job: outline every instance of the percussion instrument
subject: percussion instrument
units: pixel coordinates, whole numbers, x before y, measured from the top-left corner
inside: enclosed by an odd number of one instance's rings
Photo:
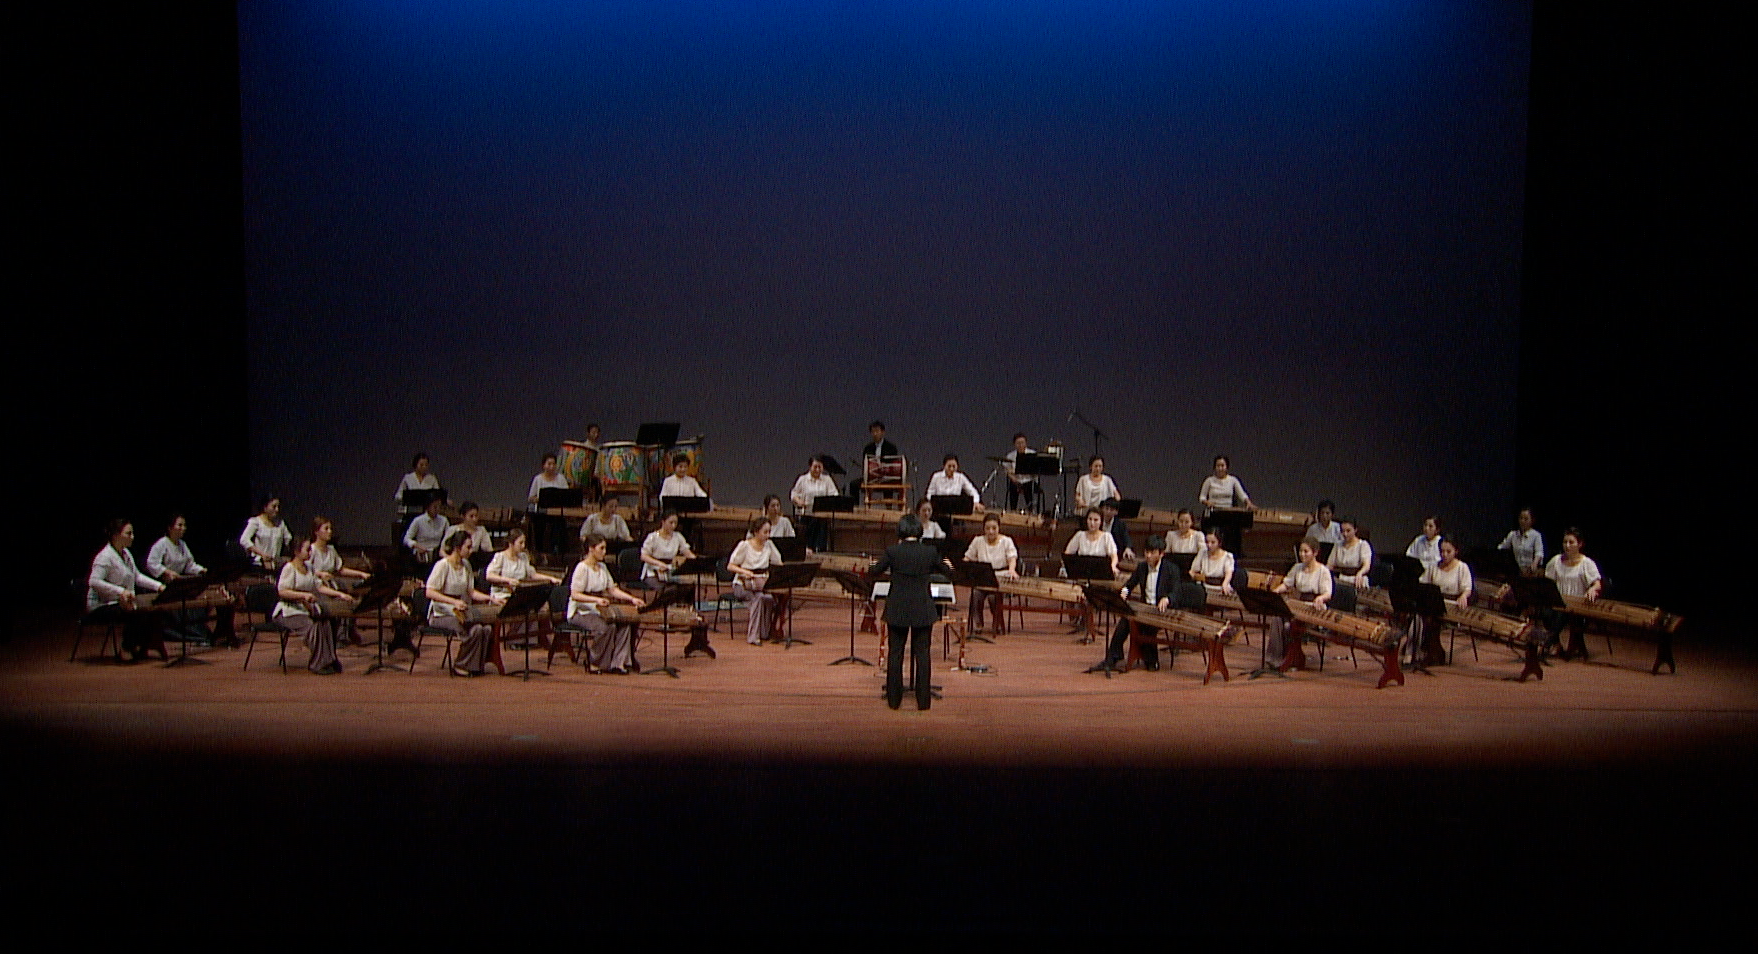
[[[647,457],[641,448],[632,441],[614,441],[601,443],[596,462],[596,475],[604,484],[625,487],[645,488],[647,481]]]
[[[558,455],[558,472],[568,480],[572,487],[585,487],[595,475],[599,451],[581,442],[563,440]]]
[[[1140,645],[1146,641],[1204,653],[1206,664],[1203,682],[1206,686],[1215,673],[1222,674],[1224,681],[1230,681],[1224,654],[1224,643],[1230,639],[1231,624],[1205,616],[1178,610],[1161,610],[1149,604],[1129,601],[1131,615],[1128,619],[1130,638],[1124,669],[1128,671],[1141,658]],[[1160,631],[1158,638],[1142,633],[1142,627],[1151,627]]]
[[[1328,642],[1352,648],[1360,648],[1382,659],[1383,671],[1375,688],[1381,688],[1393,681],[1404,686],[1404,677],[1398,665],[1398,631],[1383,622],[1314,605],[1310,603],[1290,599],[1286,602],[1295,622],[1314,629],[1313,635]],[[1298,638],[1291,632],[1287,650],[1290,658],[1301,652]]]

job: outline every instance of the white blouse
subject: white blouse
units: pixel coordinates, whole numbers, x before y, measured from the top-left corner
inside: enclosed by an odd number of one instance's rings
[[[790,500],[801,513],[811,513],[813,501],[820,496],[836,496],[839,492],[834,480],[827,474],[814,479],[809,472],[800,476],[790,492]]]
[[[1454,568],[1450,571],[1441,569],[1439,565],[1425,570],[1419,582],[1436,584],[1444,596],[1451,600],[1457,599],[1461,594],[1470,593],[1473,587],[1473,577],[1469,566],[1461,560],[1455,560]]]
[[[316,593],[318,589],[319,579],[309,562],[304,573],[297,572],[293,563],[289,562],[281,569],[278,580],[278,589]],[[279,617],[297,615],[309,617],[310,613],[305,604],[282,600],[277,605],[273,615]]]
[[[1353,546],[1340,543],[1334,546],[1326,564],[1341,575],[1354,576],[1364,569],[1371,569],[1373,558],[1371,543],[1358,537]]]
[[[460,568],[454,569],[447,558],[435,561],[426,583],[427,588],[439,591],[445,595],[469,602],[474,588],[474,572],[468,561],[460,561]],[[450,617],[455,618],[452,607],[435,601],[429,604],[429,621]]]
[[[1206,549],[1204,533],[1192,529],[1187,536],[1181,537],[1175,532],[1166,537],[1168,553],[1203,553]]]
[[[430,518],[426,513],[422,513],[411,521],[403,537],[404,544],[409,547],[438,553],[443,545],[450,525],[445,517],[437,514]]]
[[[1334,520],[1327,526],[1322,525],[1315,521],[1309,525],[1303,538],[1318,543],[1330,543],[1334,545],[1342,545],[1342,535],[1339,522]]]
[[[1420,534],[1413,539],[1405,554],[1420,561],[1426,569],[1431,568],[1440,562],[1439,545],[1442,539],[1438,535],[1432,539]]]
[[[150,549],[146,563],[147,573],[156,578],[165,576],[167,569],[181,577],[203,575],[206,569],[195,562],[186,542],[182,540],[173,542],[167,537],[161,537]]]
[[[796,531],[787,517],[783,516],[773,519],[771,526],[771,538],[791,538],[796,536]]]
[[[1497,548],[1512,551],[1519,567],[1523,570],[1530,567],[1544,565],[1544,547],[1541,533],[1533,529],[1522,533],[1518,530],[1509,532]]]
[[[654,530],[647,535],[642,545],[642,554],[669,564],[677,558],[683,549],[687,548],[687,542],[682,534],[674,531],[668,541],[659,530]],[[657,578],[660,572],[650,564],[644,564],[643,577],[648,578]]]
[[[550,477],[540,472],[532,480],[528,492],[528,507],[535,509],[537,505],[537,499],[543,489],[570,489],[571,486],[565,476],[558,473],[554,477]]]
[[[1333,594],[1332,577],[1329,569],[1322,564],[1309,571],[1304,563],[1299,563],[1289,570],[1284,581],[1296,597],[1304,598],[1307,593],[1316,596],[1323,596],[1328,600]]]
[[[666,477],[662,484],[660,497],[707,497],[706,493],[694,477],[686,476],[681,478],[674,474]]]
[[[738,567],[754,572],[763,573],[773,565],[780,565],[783,561],[782,556],[772,542],[765,541],[763,548],[759,550],[748,538],[737,545],[728,560],[728,567]]]
[[[1076,486],[1076,499],[1077,509],[1082,512],[1098,507],[1104,500],[1121,498],[1116,486],[1110,475],[1101,475],[1098,481],[1093,481],[1090,473],[1080,476]]]
[[[436,474],[430,472],[425,478],[419,477],[413,471],[404,475],[393,498],[400,503],[405,490],[437,490],[441,486]],[[424,508],[405,506],[401,508],[403,513],[420,513]]]
[[[975,487],[963,472],[956,472],[949,478],[943,468],[934,473],[927,486],[926,497],[964,495],[975,499],[979,496]]]
[[[1017,546],[1010,536],[1000,535],[994,545],[989,544],[985,536],[978,536],[973,539],[965,552],[964,559],[971,562],[986,563],[998,571],[1007,570],[1010,561],[1016,561],[1018,556]]]
[[[1556,582],[1559,593],[1566,596],[1586,597],[1589,588],[1602,578],[1596,563],[1591,558],[1583,556],[1578,564],[1572,567],[1565,564],[1563,555],[1553,556],[1546,567],[1545,575]]]
[[[534,572],[527,553],[522,553],[515,557],[509,557],[506,550],[496,552],[487,569],[487,574],[520,581],[532,576]],[[492,585],[491,594],[502,598],[509,597],[512,592],[511,588],[498,583]]]
[[[314,542],[307,563],[313,573],[322,573],[339,574],[344,567],[344,562],[339,552],[333,545],[321,546]]]
[[[612,515],[610,523],[601,522],[599,513],[592,513],[583,520],[580,536],[583,540],[589,533],[596,533],[608,540],[631,541],[632,535],[628,525],[620,513]]]
[[[284,521],[272,525],[259,514],[250,518],[239,539],[240,544],[248,551],[253,547],[266,553],[271,557],[279,557],[292,542],[292,536]],[[260,566],[262,562],[261,558],[253,551],[250,555],[253,562]]]
[[[936,521],[930,520],[923,523],[923,531],[919,539],[923,540],[938,539],[942,539],[946,538],[946,534],[943,528]]]
[[[1115,557],[1118,553],[1115,540],[1111,534],[1100,531],[1097,540],[1089,539],[1084,529],[1071,537],[1065,549],[1065,553],[1074,555]]]
[[[570,585],[570,592],[580,592],[595,595],[607,594],[614,581],[608,569],[602,562],[595,568],[582,559],[576,566],[572,575]],[[595,604],[578,602],[570,598],[568,608],[569,617],[584,614],[598,615],[599,611]]]
[[[1229,584],[1235,572],[1235,561],[1231,552],[1223,551],[1220,559],[1211,559],[1206,550],[1193,560],[1192,568],[1211,592],[1221,591],[1221,584],[1212,584],[1207,581],[1218,578]]]
[[[1224,479],[1218,479],[1211,474],[1203,480],[1199,493],[1199,500],[1208,507],[1235,507],[1244,506],[1249,502],[1249,498],[1237,477],[1231,474]]]
[[[119,602],[122,595],[135,593],[137,588],[152,592],[160,591],[164,586],[157,581],[140,573],[130,552],[124,550],[119,552],[114,546],[106,545],[94,558],[88,578],[87,612],[102,606]]]

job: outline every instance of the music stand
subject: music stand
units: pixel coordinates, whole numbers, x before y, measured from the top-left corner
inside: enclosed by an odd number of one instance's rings
[[[969,495],[961,494],[940,494],[929,497],[936,515],[952,516],[969,515],[974,512],[975,499]]]
[[[790,649],[795,642],[805,645],[811,645],[810,641],[795,638],[793,634],[793,614],[791,610],[792,588],[808,585],[821,569],[820,564],[813,562],[787,563],[769,567],[763,592],[773,595],[778,590],[786,592],[784,598],[788,600],[790,609],[787,615],[787,631],[784,641],[784,648]]]
[[[692,611],[695,611],[693,587],[680,584],[669,584],[660,590],[651,602],[642,607],[642,612],[658,609],[663,615],[665,608],[689,599]],[[642,670],[643,674],[665,674],[673,678],[679,678],[679,670],[669,665],[669,634],[672,628],[662,614],[659,626],[662,637],[662,666],[651,670]]]
[[[559,488],[547,487],[540,490],[537,505],[540,510],[549,510],[577,508],[584,506],[584,488]]]
[[[1328,564],[1329,557],[1336,545],[1332,542],[1328,541],[1316,542],[1318,553],[1318,562]],[[1298,549],[1298,544],[1296,544],[1296,556]]]
[[[441,487],[432,489],[405,489],[402,493],[402,505],[407,510],[411,509],[418,513],[425,510],[427,504],[436,499],[444,502],[447,498],[445,489]]]
[[[1140,514],[1142,503],[1141,499],[1126,498],[1113,501],[1117,509],[1116,519],[1127,520],[1136,519]]]
[[[162,589],[154,595],[151,609],[169,612],[165,604],[174,603],[184,604],[178,612],[187,612],[187,602],[198,597],[214,582],[208,574],[198,576],[181,577],[163,585]],[[162,668],[169,668],[185,663],[196,663],[207,664],[207,660],[188,656],[189,633],[181,632],[179,657],[165,661]],[[163,632],[156,636],[163,650]]]
[[[704,496],[688,495],[684,496],[661,496],[660,501],[661,514],[667,511],[674,511],[680,515],[706,513],[712,510],[711,498]]]
[[[824,514],[830,515],[825,536],[826,550],[834,551],[835,514],[851,512],[855,509],[856,499],[847,495],[824,495],[813,497],[810,516],[815,519]]]
[[[784,562],[792,563],[804,561],[806,555],[806,547],[804,538],[796,536],[792,537],[779,538],[772,536],[770,540],[782,556]]]
[[[1430,633],[1425,621],[1445,619],[1445,599],[1437,585],[1432,583],[1408,582],[1400,583],[1396,581],[1405,578],[1400,575],[1389,589],[1394,611],[1409,614],[1410,618],[1424,620],[1422,638],[1420,644],[1413,643],[1411,647],[1410,670],[1433,676],[1426,666],[1428,647],[1431,638],[1438,646],[1439,632]]]
[[[1063,565],[1070,580],[1113,580],[1111,564],[1109,557],[1072,554],[1064,554]]]
[[[1134,617],[1135,612],[1121,594],[1102,587],[1087,584],[1082,586],[1082,590],[1092,612],[1105,612],[1119,616],[1126,620]],[[1093,666],[1084,671],[1088,673],[1103,672],[1108,680],[1113,677],[1113,667],[1106,661]]]
[[[516,588],[502,606],[496,622],[497,629],[505,618],[511,616],[528,616],[547,606],[555,584],[539,584]],[[524,641],[524,669],[505,673],[509,676],[517,675],[527,682],[530,674],[551,675],[548,671],[533,670],[530,662],[531,633],[526,633]],[[497,654],[502,634],[497,633],[495,637]]]
[[[384,609],[400,597],[403,581],[402,575],[385,570],[362,582],[352,614],[355,619],[367,612],[375,613],[376,653],[375,661],[365,670],[367,675],[386,669],[398,672],[408,672],[413,670],[408,670],[387,661],[384,628]]]
[[[828,664],[832,666],[851,662],[870,666],[874,664],[856,655],[856,604],[870,602],[872,598],[872,584],[859,574],[849,571],[819,566],[819,575],[828,576],[836,580],[850,596],[849,605],[849,654]]]
[[[676,445],[681,425],[675,422],[653,422],[639,425],[634,443],[640,446],[670,448]]]
[[[979,561],[960,560],[954,566],[953,582],[963,584],[973,589],[987,589],[999,592],[999,583],[997,572],[991,564]],[[976,633],[974,623],[967,632],[966,639],[993,644],[993,640]],[[997,625],[995,632],[999,633],[1001,627]]]
[[[1163,556],[1163,561],[1170,561],[1177,569],[1180,580],[1189,580],[1192,567],[1197,556],[1195,553],[1184,553],[1166,552]]]
[[[1245,610],[1256,615],[1261,619],[1273,617],[1282,619],[1285,625],[1292,620],[1292,613],[1282,595],[1266,590],[1246,588],[1234,590]],[[1280,678],[1288,678],[1279,665],[1270,665],[1267,655],[1267,638],[1260,641],[1260,666],[1249,674],[1253,680],[1264,675],[1274,675]],[[1288,636],[1285,629],[1284,640]]]

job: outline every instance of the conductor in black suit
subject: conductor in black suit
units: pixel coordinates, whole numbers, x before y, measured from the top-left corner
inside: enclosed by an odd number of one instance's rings
[[[1176,564],[1164,561],[1166,546],[1163,536],[1149,536],[1144,546],[1144,559],[1138,564],[1126,583],[1122,594],[1124,598],[1150,604],[1159,609],[1168,609],[1176,602],[1181,575]],[[1129,620],[1119,619],[1109,644],[1104,661],[1092,671],[1114,670],[1124,659],[1126,641],[1129,637]],[[1145,669],[1159,670],[1158,647],[1152,643],[1140,647]],[[1153,628],[1143,627],[1144,636],[1156,632]]]
[[[903,692],[902,664],[906,639],[915,657],[915,689],[918,710],[929,710],[932,701],[931,672],[931,633],[933,625],[939,620],[939,612],[931,597],[930,576],[950,569],[935,547],[921,542],[922,523],[913,513],[899,519],[897,530],[899,542],[891,546],[873,568],[874,575],[890,572],[891,584],[884,613],[889,629],[890,652],[887,659],[886,700],[891,709],[900,708]]]

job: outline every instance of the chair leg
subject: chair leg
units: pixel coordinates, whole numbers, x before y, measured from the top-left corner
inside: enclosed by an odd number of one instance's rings
[[[280,666],[284,674],[287,674],[288,668],[286,660],[288,636],[288,632],[282,631],[280,634]]]
[[[250,640],[247,646],[247,652],[243,667],[246,672],[250,663],[258,635],[258,631],[252,626]]]

